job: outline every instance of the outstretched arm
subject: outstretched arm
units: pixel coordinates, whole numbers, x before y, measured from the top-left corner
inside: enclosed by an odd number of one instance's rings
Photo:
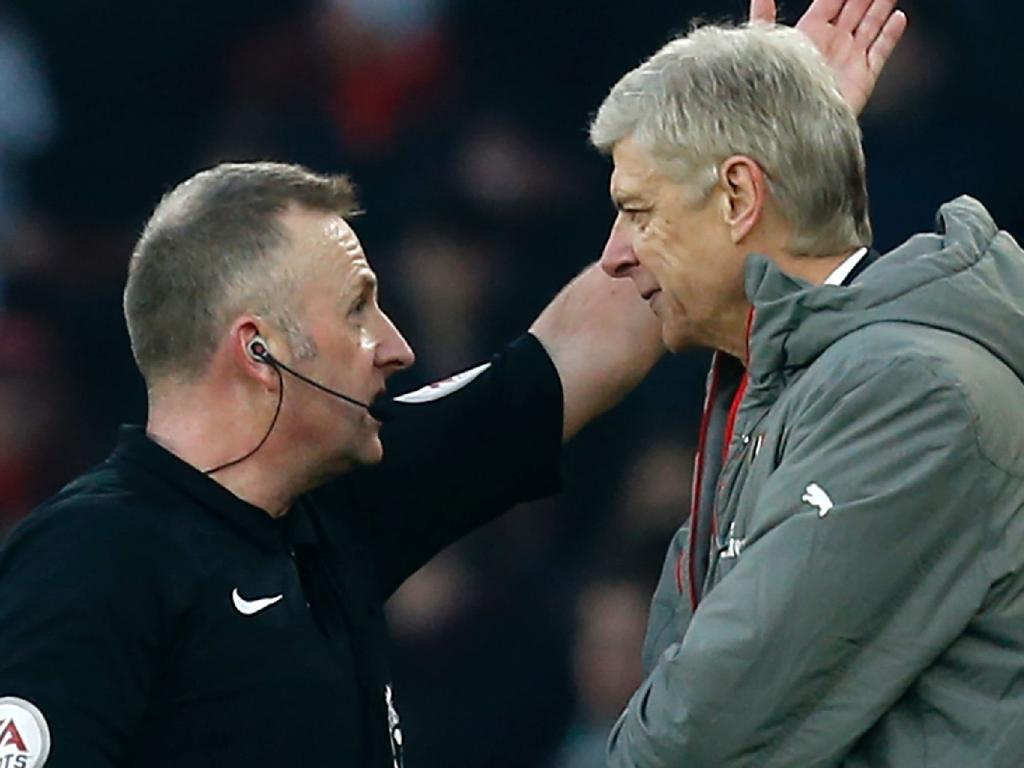
[[[816,46],[835,73],[841,93],[858,116],[867,104],[880,74],[907,27],[907,17],[902,11],[894,9],[897,0],[814,0],[796,25]],[[774,23],[776,17],[776,0],[751,0],[750,19]]]
[[[567,440],[594,418],[615,405],[642,380],[664,353],[658,320],[628,281],[611,279],[595,264],[586,269],[563,289],[534,322],[529,331],[541,342],[554,363],[561,380],[564,401],[563,440]]]

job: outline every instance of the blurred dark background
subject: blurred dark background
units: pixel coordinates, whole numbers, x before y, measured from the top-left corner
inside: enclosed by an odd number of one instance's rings
[[[381,300],[418,351],[419,363],[395,388],[409,387],[471,365],[520,333],[566,280],[599,255],[613,215],[607,199],[608,162],[586,146],[586,123],[612,82],[693,18],[737,18],[746,12],[742,0],[575,2],[558,0],[108,0],[0,0],[0,535],[73,474],[106,456],[118,423],[144,421],[144,391],[131,359],[119,301],[133,239],[163,192],[199,169],[222,160],[278,159],[354,175],[368,213],[356,225],[383,285]],[[697,354],[668,359],[623,406],[578,437],[568,453],[564,496],[517,511],[442,555],[408,583],[390,604],[398,649],[396,687],[412,768],[582,767],[599,765],[606,731],[640,680],[639,655],[647,606],[668,539],[684,515],[706,360]],[[1019,181],[1019,70],[1010,58],[1024,18],[1013,0],[912,0],[904,4],[912,23],[864,118],[877,246],[884,251],[915,231],[930,228],[938,204],[965,191],[983,200],[1003,227],[1019,235],[1024,227]],[[782,9],[791,23],[806,4],[801,0]]]

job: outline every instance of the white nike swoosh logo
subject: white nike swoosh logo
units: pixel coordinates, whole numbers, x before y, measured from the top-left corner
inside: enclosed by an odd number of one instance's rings
[[[243,615],[253,615],[265,609],[283,599],[283,594],[279,594],[275,596],[251,600],[247,600],[241,597],[237,588],[232,591],[232,600],[235,608]]]

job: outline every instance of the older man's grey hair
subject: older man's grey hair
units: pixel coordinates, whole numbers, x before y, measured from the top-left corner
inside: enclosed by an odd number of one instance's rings
[[[829,68],[809,40],[800,31],[776,25],[753,23],[738,27],[702,26],[668,43],[652,57],[620,79],[601,106],[590,130],[592,144],[609,154],[618,142],[630,137],[653,156],[659,170],[673,180],[691,186],[700,200],[706,199],[718,181],[720,164],[732,155],[745,155],[756,161],[765,172],[771,196],[794,232],[787,248],[796,255],[827,256],[871,243],[865,165],[860,132],[854,115],[841,96]]]

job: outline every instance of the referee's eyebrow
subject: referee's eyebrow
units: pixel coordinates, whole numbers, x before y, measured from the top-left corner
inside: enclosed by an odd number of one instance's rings
[[[359,295],[369,292],[375,292],[378,286],[378,280],[375,274],[367,268],[366,270],[360,272],[357,278],[357,282],[354,284],[352,292]]]
[[[338,294],[339,309],[344,312],[348,312],[357,302],[364,300],[370,300],[375,297],[378,283],[376,276],[368,266],[360,267],[359,272],[354,276],[353,280],[345,285]]]

